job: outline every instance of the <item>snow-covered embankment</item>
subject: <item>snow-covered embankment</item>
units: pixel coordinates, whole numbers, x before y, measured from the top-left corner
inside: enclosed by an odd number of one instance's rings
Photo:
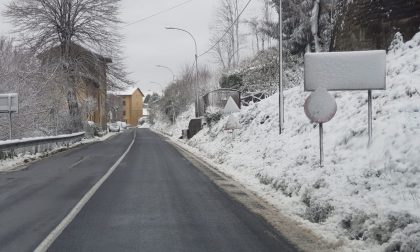
[[[227,118],[223,118],[217,123],[203,130],[187,143],[199,153],[214,161],[220,170],[233,177],[288,214],[331,241],[340,241],[344,243],[343,250],[390,251],[420,251],[420,32],[410,41],[404,44],[401,38],[394,40],[387,57],[387,91],[373,91],[374,119],[374,140],[368,148],[367,123],[367,92],[334,92],[338,107],[338,111],[334,119],[325,125],[325,167],[319,168],[318,130],[316,125],[310,123],[303,112],[303,105],[308,93],[303,92],[303,85],[285,91],[285,130],[281,136],[278,132],[278,94],[245,108],[238,115],[243,128],[232,133],[223,131]],[[186,128],[187,117],[186,113],[178,124],[164,129],[179,136],[181,128]]]

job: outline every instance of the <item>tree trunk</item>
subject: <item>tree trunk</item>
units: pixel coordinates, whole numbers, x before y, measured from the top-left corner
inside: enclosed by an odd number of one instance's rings
[[[320,52],[321,50],[318,33],[319,23],[319,12],[320,0],[314,0],[314,5],[312,10],[311,21],[311,30],[314,40],[315,48],[315,52]]]
[[[257,33],[256,36],[256,40],[257,48],[257,52],[261,51],[260,50],[259,41],[259,37]]]
[[[239,29],[239,9],[238,0],[236,0],[235,3],[235,20],[236,18],[238,19],[235,25],[236,34],[236,64],[238,67],[240,60],[240,46]]]
[[[67,100],[69,109],[70,119],[70,124],[72,132],[78,132],[82,129],[81,116],[81,115],[76,96],[75,86],[72,87],[68,87],[67,94]]]
[[[82,130],[82,121],[81,114],[78,103],[77,98],[76,92],[75,81],[71,74],[72,69],[71,58],[71,43],[69,38],[63,42],[61,47],[62,49],[63,65],[63,69],[65,74],[67,94],[67,101],[69,110],[71,131],[74,132],[78,132]]]

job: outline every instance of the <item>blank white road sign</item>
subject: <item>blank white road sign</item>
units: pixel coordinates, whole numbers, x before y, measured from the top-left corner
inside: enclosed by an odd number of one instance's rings
[[[333,91],[346,90],[386,90],[386,52],[383,50],[375,50],[373,51],[336,52],[320,53],[309,53],[305,54],[305,63],[304,85],[305,91],[313,91],[320,87]]]
[[[18,112],[18,94],[14,93],[9,93],[11,94],[0,94],[0,113]]]

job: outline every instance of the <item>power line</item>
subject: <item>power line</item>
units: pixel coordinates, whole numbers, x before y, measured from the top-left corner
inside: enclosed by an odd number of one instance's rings
[[[216,46],[220,43],[225,36],[226,36],[233,26],[234,25],[239,21],[239,19],[244,12],[247,8],[251,2],[253,0],[249,0],[245,6],[236,18],[232,23],[229,28],[225,30],[224,34],[220,37],[218,41],[206,51],[198,56],[199,57],[200,57],[210,52]]]
[[[157,16],[175,9],[180,7],[190,2],[195,1],[193,0],[188,0],[179,4],[164,10],[163,10],[151,15],[138,20],[134,21],[123,26],[122,27],[124,28],[131,25],[139,23],[145,21],[149,19]]]

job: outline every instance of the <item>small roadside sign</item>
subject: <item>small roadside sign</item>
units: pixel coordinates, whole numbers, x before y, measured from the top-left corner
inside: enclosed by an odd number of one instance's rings
[[[386,50],[370,50],[368,51],[334,52],[310,53],[305,54],[304,65],[305,69],[304,78],[304,91],[314,91],[318,88],[322,87],[329,91],[347,91],[368,90],[368,125],[369,145],[371,142],[373,134],[372,90],[386,90]]]
[[[231,96],[230,96],[223,110],[224,115],[225,114],[229,114],[236,113],[241,111],[237,104],[236,103]]]
[[[9,135],[10,141],[12,138],[12,113],[17,113],[19,112],[18,95],[17,93],[10,93],[8,94],[0,94],[0,113],[5,113],[9,115]]]
[[[321,87],[315,90],[307,99],[304,106],[305,113],[311,121],[319,124],[319,128],[320,142],[319,146],[320,148],[320,167],[323,167],[324,156],[323,141],[323,124],[331,120],[335,115],[337,111],[337,105],[335,99],[325,88]]]
[[[331,96],[325,88],[319,88],[309,96],[305,102],[304,107],[305,113],[309,119],[313,122],[318,123],[325,123],[329,121],[333,118],[337,111],[337,105],[334,98]]]
[[[14,93],[9,93],[11,94],[0,94],[0,113],[18,112],[19,108],[18,103],[18,94]]]

